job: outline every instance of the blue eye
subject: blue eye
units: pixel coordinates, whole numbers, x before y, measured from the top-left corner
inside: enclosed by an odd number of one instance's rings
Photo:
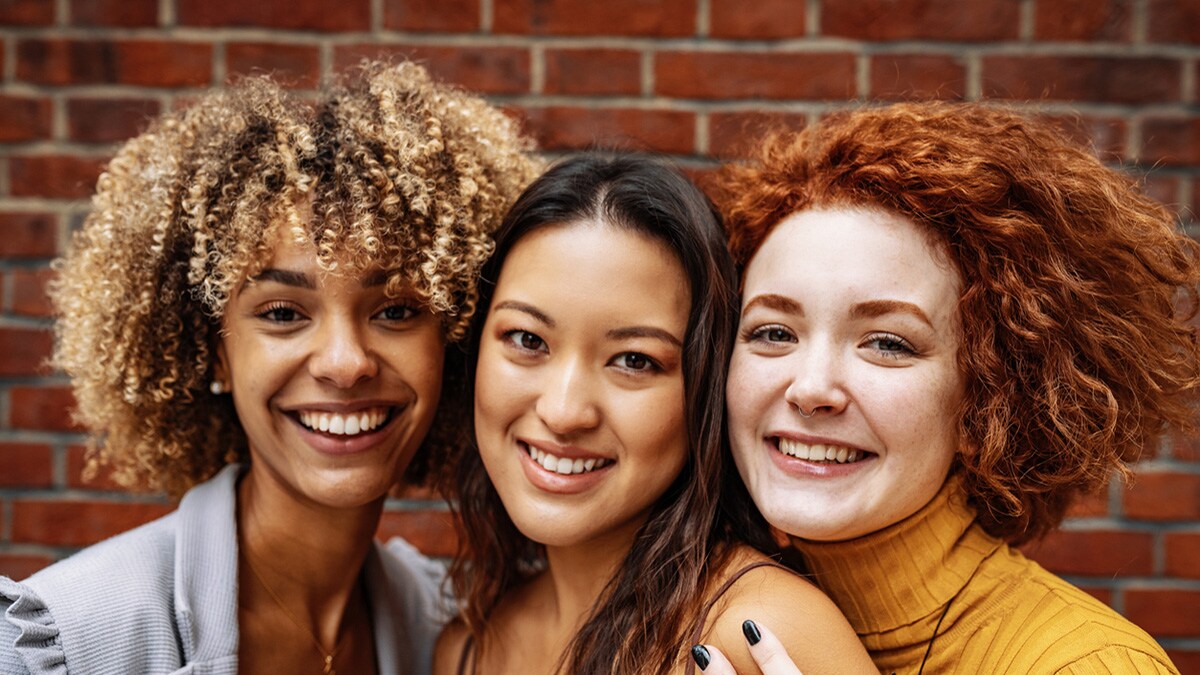
[[[886,333],[869,335],[862,345],[871,349],[886,358],[896,359],[916,355],[916,349],[906,340],[897,335]]]
[[[748,332],[743,339],[750,341],[755,341],[771,343],[792,343],[797,342],[796,336],[785,327],[778,325],[766,325],[754,329]]]

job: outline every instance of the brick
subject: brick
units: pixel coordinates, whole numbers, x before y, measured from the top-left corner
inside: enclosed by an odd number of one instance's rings
[[[99,84],[123,84],[152,87],[207,86],[212,82],[212,46],[208,44],[167,40],[129,40],[119,41],[52,39],[31,39],[18,41],[16,75],[18,80],[46,85]]]
[[[428,556],[451,557],[457,552],[459,540],[452,515],[448,511],[420,510],[418,511],[385,511],[376,534],[377,538],[384,541],[396,536],[401,536]]]
[[[56,546],[87,546],[153,520],[170,512],[173,508],[168,504],[91,501],[70,501],[14,500],[12,507],[12,541],[16,543],[32,543]]]
[[[1180,100],[1182,67],[1180,61],[1164,58],[1144,57],[1034,56],[984,56],[982,63],[982,80],[985,98],[1036,99],[1122,103],[1167,103]]]
[[[260,27],[293,30],[307,30],[329,32],[370,30],[370,0],[339,0],[334,7],[325,0],[257,0],[250,2],[243,0],[176,0],[179,25],[220,28],[237,27]]]
[[[593,2],[589,0],[559,0],[552,2],[541,0],[507,0],[495,3],[493,31],[500,34],[565,35],[599,36],[603,35],[677,37],[689,36],[695,34],[696,0],[608,0],[604,2]]]
[[[1172,649],[1165,649],[1168,656],[1180,673],[1188,673],[1193,674],[1200,673],[1200,650],[1188,650],[1180,648]]]
[[[1152,551],[1153,537],[1150,533],[1109,530],[1068,531],[1060,530],[1049,535],[1041,541],[1023,547],[1024,553],[1051,571],[1062,575],[1103,576],[1145,576],[1153,573]]]
[[[101,159],[58,155],[14,157],[10,158],[10,191],[13,196],[76,199],[90,197],[105,162]]]
[[[151,119],[158,115],[161,107],[158,101],[151,99],[108,99],[78,98],[67,101],[68,123],[68,134],[71,139],[84,142],[103,143],[125,140],[137,135],[147,127]]]
[[[1108,41],[1129,42],[1132,32],[1133,0],[1039,0],[1035,3],[1034,32],[1035,39],[1053,41]]]
[[[694,152],[694,116],[690,113],[677,111],[562,107],[530,108],[526,112],[526,128],[544,150],[579,150],[599,147],[609,149],[634,150],[650,150],[667,153],[688,154]]]
[[[1180,187],[1180,177],[1156,172],[1142,176],[1141,185],[1142,191],[1148,196],[1172,209],[1177,209],[1179,205]]]
[[[158,25],[159,0],[71,0],[69,7],[70,23],[77,26],[98,27],[152,27]]]
[[[846,53],[794,53],[676,52],[662,52],[657,55],[655,65],[655,93],[678,98],[715,99],[804,99],[831,100],[846,99],[854,96],[855,67],[853,55]]]
[[[1108,588],[1080,585],[1079,589],[1090,595],[1111,608],[1113,604],[1113,595],[1112,590]]]
[[[54,22],[54,2],[47,0],[2,0],[0,4],[0,26],[8,27],[13,26],[48,26]]]
[[[1177,577],[1200,579],[1200,532],[1167,532],[1165,536],[1165,571],[1167,575]]]
[[[945,55],[927,54],[886,54],[872,57],[870,63],[870,96],[885,100],[924,99],[961,99],[966,89],[966,78],[965,67],[957,57]]]
[[[22,328],[0,328],[0,376],[29,376],[49,373],[46,363],[52,352],[53,341],[51,332],[47,330]]]
[[[54,562],[52,557],[45,555],[22,554],[0,553],[0,574],[16,580],[22,580]]]
[[[1082,495],[1073,502],[1068,509],[1067,518],[1078,518],[1103,517],[1109,515],[1108,502],[1108,491],[1102,488],[1099,492],[1086,495]]]
[[[278,81],[294,87],[305,88],[315,88],[319,82],[320,74],[320,57],[318,48],[314,46],[261,43],[234,43],[226,45],[226,60],[228,74],[270,74]]]
[[[710,0],[710,35],[717,38],[762,40],[801,37],[805,35],[806,25],[804,4],[789,0],[758,0],[748,3],[741,0]]]
[[[0,95],[0,142],[6,143],[48,139],[51,134],[52,104],[49,98],[14,95]]]
[[[1124,615],[1137,625],[1155,637],[1189,637],[1200,634],[1200,591],[1180,589],[1127,589],[1124,594]]]
[[[1200,116],[1189,118],[1148,118],[1143,122],[1142,135],[1143,144],[1139,157],[1140,162],[1144,165],[1182,166],[1200,164]]]
[[[807,123],[807,116],[801,113],[792,113],[748,111],[744,112],[713,112],[709,118],[709,155],[721,158],[734,158],[746,156],[772,131],[777,130],[800,131]]]
[[[1138,474],[1130,487],[1124,493],[1124,511],[1126,516],[1137,519],[1157,521],[1169,521],[1200,520],[1200,475],[1194,475],[1164,472],[1143,472]]]
[[[53,460],[52,449],[45,444],[12,442],[0,442],[0,487],[9,488],[47,488],[53,484]]]
[[[983,41],[1013,39],[1019,35],[1019,3],[1008,0],[973,0],[969,3],[958,0],[858,0],[852,3],[841,0],[821,0],[821,34],[877,41],[924,39],[943,41]]]
[[[67,467],[66,472],[67,486],[72,489],[80,489],[115,492],[127,492],[128,488],[117,483],[111,479],[111,468],[102,466],[90,480],[85,480],[83,475],[86,464],[86,448],[81,445],[70,445],[67,449]]]
[[[1194,0],[1148,0],[1148,39],[1153,42],[1200,44],[1200,30],[1196,30],[1200,23],[1200,4]]]
[[[1126,140],[1128,132],[1128,124],[1124,119],[1115,117],[1102,117],[1078,115],[1064,115],[1042,114],[1039,118],[1048,121],[1077,143],[1091,147],[1102,159],[1120,157],[1126,153]]]
[[[42,258],[54,256],[57,252],[57,222],[54,215],[42,213],[34,213],[13,212],[0,214],[0,257],[27,257]]]
[[[47,284],[55,275],[53,271],[47,268],[31,269],[17,268],[12,271],[12,310],[14,314],[26,316],[41,317],[50,317],[53,313],[53,308],[47,294]]]
[[[544,56],[545,64],[544,93],[552,95],[638,95],[641,91],[641,55],[638,51],[622,49],[547,49]]]
[[[364,58],[403,57],[422,62],[436,78],[483,94],[520,94],[529,92],[531,80],[529,51],[525,49],[506,47],[432,47],[426,46],[358,44],[335,48],[335,69],[343,70],[358,63]]]
[[[390,30],[425,32],[477,32],[481,27],[480,0],[384,0],[383,11],[384,27]]]
[[[82,430],[72,421],[71,412],[75,407],[75,402],[69,387],[48,387],[14,386],[9,388],[10,394],[10,427],[16,429],[56,431],[77,431]]]

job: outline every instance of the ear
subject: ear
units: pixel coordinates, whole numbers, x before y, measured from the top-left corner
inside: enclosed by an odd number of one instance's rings
[[[222,384],[227,390],[231,385],[230,372],[229,370],[224,341],[222,340],[217,344],[215,352],[215,361],[213,365],[213,380]]]

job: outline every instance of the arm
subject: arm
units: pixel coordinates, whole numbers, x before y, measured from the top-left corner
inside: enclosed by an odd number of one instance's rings
[[[728,659],[737,673],[759,673],[760,669],[752,655],[742,625],[748,618],[759,626],[768,626],[797,668],[809,675],[828,673],[878,673],[847,621],[833,603],[813,585],[796,575],[778,568],[760,568],[749,573],[733,586],[714,610],[714,615],[704,637],[705,643],[717,647]],[[765,651],[759,658],[770,655],[769,646]]]

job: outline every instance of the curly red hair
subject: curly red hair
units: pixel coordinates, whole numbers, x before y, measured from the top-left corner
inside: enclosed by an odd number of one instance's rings
[[[913,220],[945,248],[964,282],[958,308],[963,338],[957,361],[966,377],[966,401],[957,423],[963,448],[956,467],[983,526],[992,534],[1016,543],[1039,537],[1057,526],[1075,495],[1103,487],[1115,469],[1122,472],[1170,425],[1192,429],[1191,405],[1200,376],[1200,343],[1190,320],[1196,315],[1199,244],[1177,232],[1171,212],[1139,191],[1132,178],[1104,166],[1087,150],[1044,123],[1004,109],[975,104],[911,103],[837,114],[799,133],[780,132],[771,136],[751,162],[724,167],[716,185],[734,259],[744,269],[773,227],[790,214],[814,207],[867,205],[884,208]]]

